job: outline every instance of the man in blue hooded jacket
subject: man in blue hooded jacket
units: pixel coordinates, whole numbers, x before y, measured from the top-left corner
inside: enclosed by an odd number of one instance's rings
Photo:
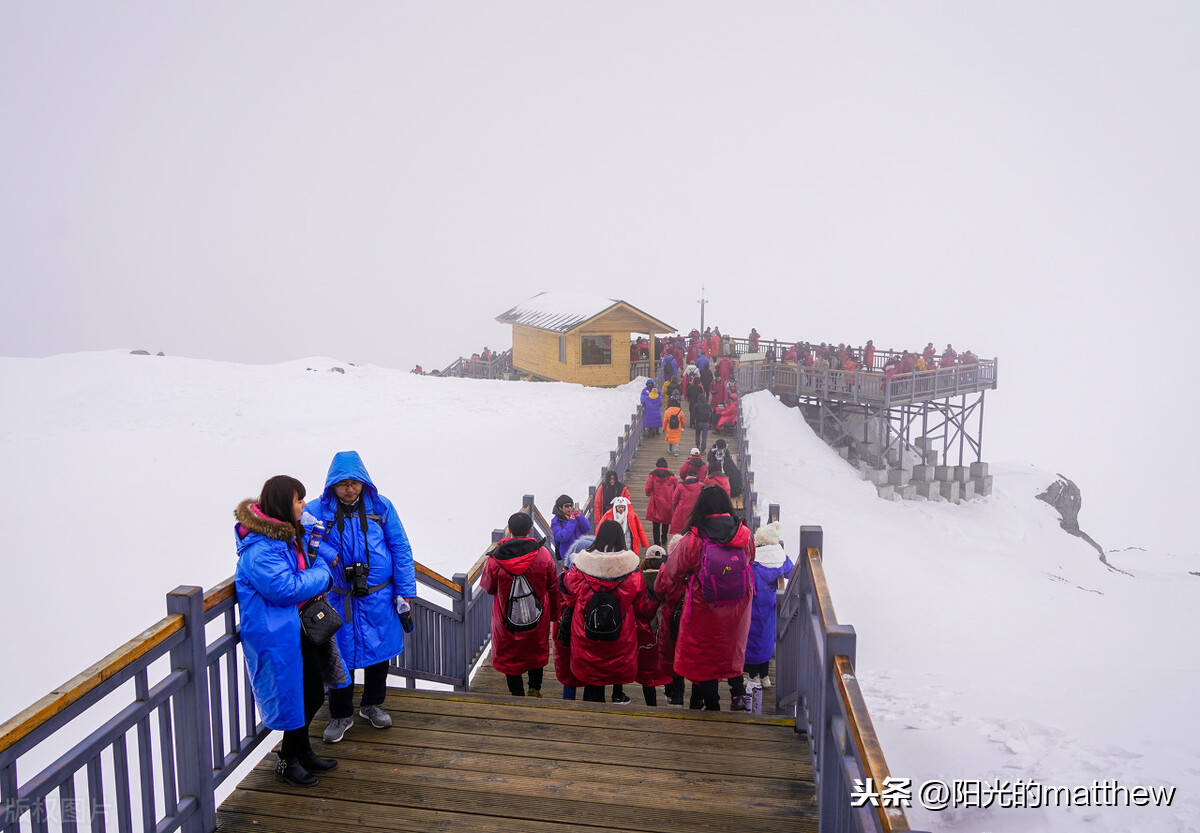
[[[338,647],[348,668],[364,670],[364,682],[359,714],[378,729],[390,728],[391,718],[382,707],[385,698],[389,659],[404,651],[404,627],[401,616],[407,616],[411,601],[416,595],[415,570],[410,544],[392,503],[379,493],[356,450],[335,453],[329,468],[323,494],[308,504],[306,510],[324,524],[326,532],[319,551],[334,577],[328,600],[342,613],[345,624],[337,632]],[[322,735],[326,743],[338,743],[353,724],[353,684],[329,692],[331,721]]]

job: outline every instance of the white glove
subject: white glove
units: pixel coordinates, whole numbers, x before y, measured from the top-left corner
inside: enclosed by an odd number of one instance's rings
[[[411,606],[405,597],[397,596],[394,601],[397,614],[402,616],[405,614],[410,612]]]

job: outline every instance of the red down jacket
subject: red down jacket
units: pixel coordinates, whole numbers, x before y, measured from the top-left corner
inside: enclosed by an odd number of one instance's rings
[[[491,617],[492,654],[491,665],[499,672],[505,674],[521,674],[532,669],[545,667],[549,660],[549,642],[552,624],[559,618],[561,601],[554,560],[549,551],[532,538],[509,538],[500,541],[485,563],[480,579],[481,589],[494,596]],[[523,574],[542,603],[542,614],[535,627],[522,631],[513,631],[505,624],[504,616],[514,577]]]
[[[644,490],[649,499],[645,518],[650,522],[670,524],[674,506],[674,500],[678,482],[674,474],[667,468],[657,467],[648,475]]]
[[[680,534],[684,532],[687,523],[704,484],[692,476],[681,481],[676,488],[675,501],[668,532],[672,534]]]
[[[650,621],[659,604],[646,590],[637,554],[631,551],[603,552],[584,550],[576,555],[572,569],[561,575],[560,582],[564,603],[574,607],[571,623],[570,676],[583,685],[608,685],[634,683],[638,673],[638,653],[637,620]],[[588,603],[596,591],[609,590],[617,597],[621,612],[621,627],[619,637],[612,641],[600,641],[589,638],[586,633],[584,616]]]
[[[755,550],[752,536],[745,525],[730,515],[713,515],[704,520],[700,528],[691,527],[672,552],[657,577],[654,590],[659,598],[673,603],[677,600],[683,607],[674,658],[674,671],[692,681],[727,679],[741,673],[743,669],[746,643],[752,616],[753,580],[744,599],[736,604],[712,607],[703,597],[694,579],[700,568],[702,547],[706,538],[741,548],[752,565]]]

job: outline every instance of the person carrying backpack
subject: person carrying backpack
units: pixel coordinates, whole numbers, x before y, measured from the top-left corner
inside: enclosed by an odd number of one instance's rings
[[[646,517],[653,524],[653,544],[662,546],[666,545],[670,521],[674,506],[674,497],[678,482],[674,474],[668,469],[665,457],[659,457],[656,462],[656,468],[649,473],[643,490],[649,498],[647,506]]]
[[[680,405],[680,400],[678,396],[672,395],[670,405],[663,414],[662,425],[664,432],[664,437],[668,446],[668,452],[673,456],[678,456],[678,449],[683,429],[687,426],[683,411]]]
[[[713,411],[709,401],[707,392],[708,388],[704,387],[700,395],[696,397],[691,404],[690,417],[690,422],[695,434],[694,445],[703,451],[706,447],[709,428],[711,427],[713,416]]]
[[[756,555],[753,539],[746,525],[734,516],[729,497],[719,486],[707,486],[702,490],[688,521],[686,533],[660,570],[653,591],[658,598],[683,605],[673,664],[675,672],[692,681],[691,708],[710,710],[720,710],[719,680],[728,679],[733,689],[733,710],[744,710],[746,706],[742,674],[754,595],[753,563]]]
[[[543,670],[549,660],[549,642],[552,625],[559,619],[561,602],[554,559],[541,542],[530,536],[533,521],[529,515],[519,512],[509,517],[508,525],[509,537],[502,539],[490,553],[480,577],[480,587],[494,597],[491,617],[492,667],[505,675],[509,690],[513,696],[526,696],[522,675],[528,672],[529,696],[541,697]]]
[[[636,681],[638,670],[637,620],[649,621],[657,610],[658,602],[647,592],[640,569],[640,560],[637,554],[624,548],[624,530],[614,521],[605,521],[599,527],[592,547],[576,555],[572,569],[560,575],[559,583],[564,603],[573,608],[570,633],[570,670],[572,677],[584,684],[584,701],[604,702],[604,685],[613,685],[612,703],[623,704],[631,701],[623,691],[623,685]]]

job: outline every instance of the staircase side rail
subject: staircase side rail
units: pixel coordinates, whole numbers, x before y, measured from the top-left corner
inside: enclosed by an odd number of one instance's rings
[[[610,452],[608,464],[603,466],[597,484],[589,487],[587,505],[582,511],[595,530],[598,520],[594,515],[595,496],[602,487],[605,474],[610,470],[616,471],[619,479],[623,482],[626,473],[639,448],[643,434],[644,406],[639,402],[629,421],[624,427],[623,433],[618,437],[616,449]]]
[[[910,830],[903,808],[851,804],[857,781],[881,792],[890,774],[854,671],[856,640],[855,628],[838,622],[823,569],[823,532],[820,526],[802,526],[797,570],[778,600],[776,642],[776,712],[794,711],[797,731],[808,735],[820,794],[822,829],[839,833],[887,833]]]
[[[209,657],[220,661],[224,634],[211,645],[206,643],[203,593],[199,587],[178,587],[167,596],[167,616],[0,726],[0,831],[16,833],[25,822],[35,830],[44,830],[52,823],[73,830],[78,823],[102,830],[110,816],[121,830],[131,829],[136,806],[142,824],[158,831],[211,831],[215,825],[215,787],[224,772],[223,761],[214,762],[210,724]],[[100,725],[33,776],[22,779],[17,760],[51,739],[68,724],[95,724]],[[113,702],[100,703],[133,681],[133,692],[125,691],[112,715]],[[114,768],[112,788],[105,782],[103,756],[111,756]],[[160,774],[162,815],[155,809],[156,772]],[[257,724],[238,734],[257,744]],[[76,775],[85,774],[86,796],[76,793]],[[136,730],[136,755],[131,762],[129,732]],[[237,640],[235,633],[224,648],[231,651]],[[214,602],[212,616],[224,611]],[[158,733],[150,731],[154,720]]]

